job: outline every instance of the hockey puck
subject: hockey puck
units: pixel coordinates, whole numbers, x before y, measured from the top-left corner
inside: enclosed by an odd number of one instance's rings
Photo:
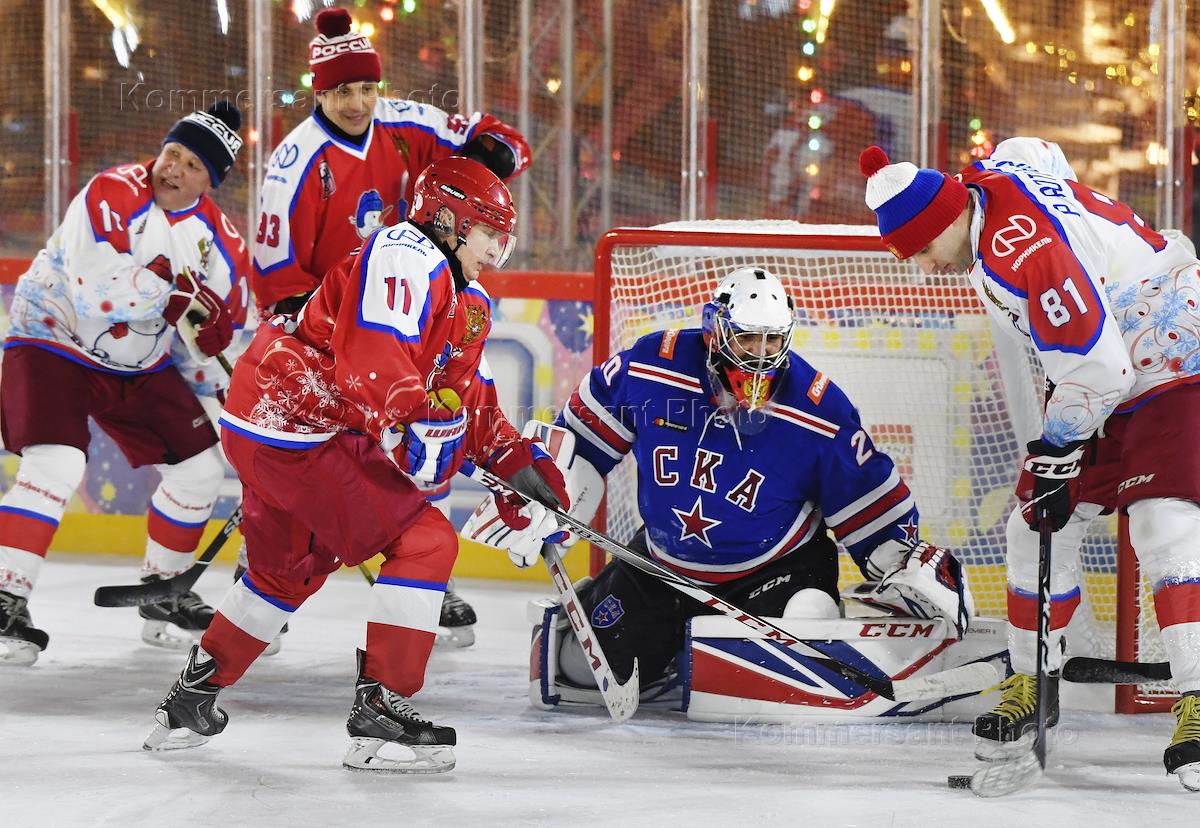
[[[969,789],[972,781],[972,776],[968,775],[949,775],[947,778],[947,784],[950,789]]]

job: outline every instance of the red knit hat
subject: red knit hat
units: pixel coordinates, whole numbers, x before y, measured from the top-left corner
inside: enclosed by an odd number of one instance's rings
[[[368,38],[360,33],[351,32],[351,16],[347,10],[340,8],[323,9],[317,16],[315,22],[319,35],[310,42],[309,66],[313,76],[312,88],[318,92],[336,88],[341,84],[359,81],[372,81],[377,82],[381,80],[381,63]]]
[[[967,189],[960,181],[939,171],[918,167],[908,162],[891,163],[881,147],[871,146],[860,154],[860,168],[866,179],[866,203],[876,214],[882,240],[897,258],[907,259],[925,248],[954,222],[966,207],[968,199]]]

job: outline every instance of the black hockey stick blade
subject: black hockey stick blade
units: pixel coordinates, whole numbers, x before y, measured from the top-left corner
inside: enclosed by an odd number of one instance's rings
[[[1133,662],[1102,659],[1087,657],[1073,657],[1066,660],[1062,672],[1062,678],[1067,681],[1079,683],[1092,683],[1126,685],[1167,681],[1171,679],[1171,671],[1169,662]]]
[[[159,602],[188,591],[196,582],[211,561],[219,552],[242,520],[242,508],[239,504],[222,528],[190,568],[174,577],[133,585],[104,586],[97,589],[94,596],[94,604],[104,607],[130,607]]]

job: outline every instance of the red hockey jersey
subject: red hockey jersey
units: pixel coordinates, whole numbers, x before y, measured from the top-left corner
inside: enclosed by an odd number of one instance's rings
[[[260,308],[270,306],[282,298],[314,290],[328,270],[356,248],[379,227],[405,221],[416,177],[434,160],[457,153],[477,135],[488,134],[512,149],[518,173],[529,165],[530,149],[519,132],[490,115],[476,113],[469,118],[448,114],[435,107],[407,100],[379,99],[372,124],[357,147],[330,132],[314,114],[302,122],[274,149],[262,187],[259,218],[252,247],[252,288]]]
[[[459,394],[469,414],[467,457],[484,463],[495,450],[520,438],[501,410],[482,349],[490,329],[490,301],[485,291],[474,282],[457,289],[455,273],[445,253],[416,226],[407,222],[381,230],[371,236],[362,250],[331,270],[303,309],[292,333],[285,329],[289,321],[281,315],[260,327],[250,348],[239,361],[220,424],[262,443],[299,450],[329,439],[342,430],[355,430],[380,440],[384,430],[405,420],[425,402],[428,390],[450,388]]]

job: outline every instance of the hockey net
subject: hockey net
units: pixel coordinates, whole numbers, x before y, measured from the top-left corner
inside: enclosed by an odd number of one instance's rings
[[[923,277],[911,263],[899,262],[882,247],[875,227],[803,224],[781,221],[675,222],[649,229],[612,229],[599,243],[596,254],[595,357],[597,364],[649,332],[670,327],[699,327],[701,309],[723,276],[740,266],[761,265],[780,277],[796,304],[795,350],[839,385],[858,408],[876,446],[891,456],[917,499],[924,539],[952,548],[966,565],[979,616],[1006,617],[1005,523],[1016,501],[1013,491],[1026,443],[1040,434],[1042,373],[1033,353],[1006,337],[994,338],[989,321],[965,276]],[[1080,554],[1082,604],[1067,634],[1072,654],[1156,661],[1165,658],[1153,613],[1151,595],[1132,563],[1118,567],[1118,520],[1112,515],[1096,520]],[[636,504],[636,477],[631,457],[609,476],[605,526],[618,541],[628,541],[640,525]],[[1118,711],[1165,710],[1173,700],[1168,686],[1118,688]],[[841,588],[863,578],[844,551],[841,557]]]

